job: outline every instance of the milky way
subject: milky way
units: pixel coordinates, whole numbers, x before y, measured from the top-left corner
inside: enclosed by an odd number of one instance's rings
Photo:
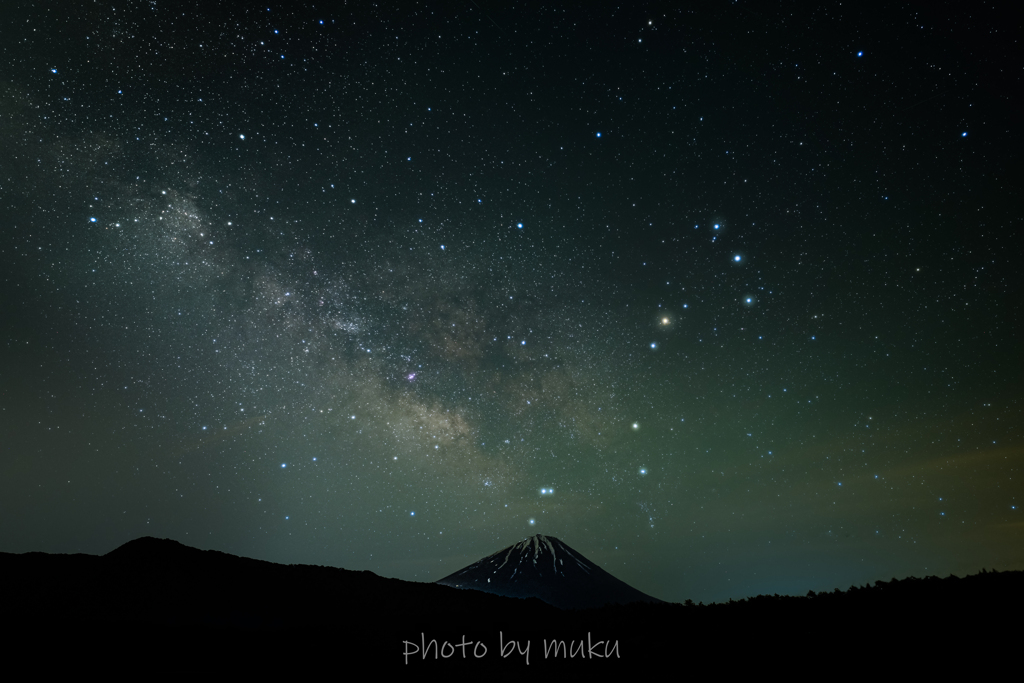
[[[888,17],[801,10],[801,24],[735,7],[684,12],[672,4],[571,9],[414,5],[321,13],[284,7],[212,10],[202,4],[117,2],[57,18],[45,9],[19,8],[4,46],[0,113],[4,337],[0,549],[102,552],[143,534],[275,561],[327,564],[431,581],[534,532],[557,536],[639,589],[668,601],[825,589],[882,578],[1021,567],[1020,468],[1019,217],[1014,100],[986,60],[985,20],[893,10]]]

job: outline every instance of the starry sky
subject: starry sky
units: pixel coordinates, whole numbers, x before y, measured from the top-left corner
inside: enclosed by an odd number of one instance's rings
[[[351,2],[348,6],[109,0],[104,2],[10,3],[0,33],[0,550],[103,553],[144,534],[276,562],[329,565],[430,582],[534,533],[556,536],[629,584],[664,600],[719,600],[762,593],[802,593],[897,577],[1024,568],[1022,281],[1021,31],[1006,9],[925,3],[858,8],[740,2],[661,3]]]

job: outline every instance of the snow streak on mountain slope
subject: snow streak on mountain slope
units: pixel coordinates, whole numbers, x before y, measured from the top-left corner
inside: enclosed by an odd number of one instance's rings
[[[454,587],[474,589],[508,597],[535,597],[564,609],[579,609],[597,607],[612,603],[627,604],[633,602],[660,602],[614,577],[556,538],[534,535],[441,579],[435,583]]]

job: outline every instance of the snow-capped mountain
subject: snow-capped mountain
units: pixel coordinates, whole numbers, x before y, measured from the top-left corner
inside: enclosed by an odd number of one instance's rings
[[[556,538],[536,534],[437,581],[441,585],[478,590],[503,596],[522,598],[535,597],[563,609],[581,609],[597,607],[612,603],[625,604],[636,602],[661,602],[614,577]]]

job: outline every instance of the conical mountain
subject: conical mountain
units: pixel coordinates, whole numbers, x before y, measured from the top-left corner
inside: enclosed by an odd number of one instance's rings
[[[539,535],[535,535],[502,550],[437,581],[438,584],[459,588],[473,589],[508,597],[526,598],[535,597],[562,609],[582,609],[600,607],[611,603],[626,604],[636,602],[661,602],[614,577],[556,538]]]

